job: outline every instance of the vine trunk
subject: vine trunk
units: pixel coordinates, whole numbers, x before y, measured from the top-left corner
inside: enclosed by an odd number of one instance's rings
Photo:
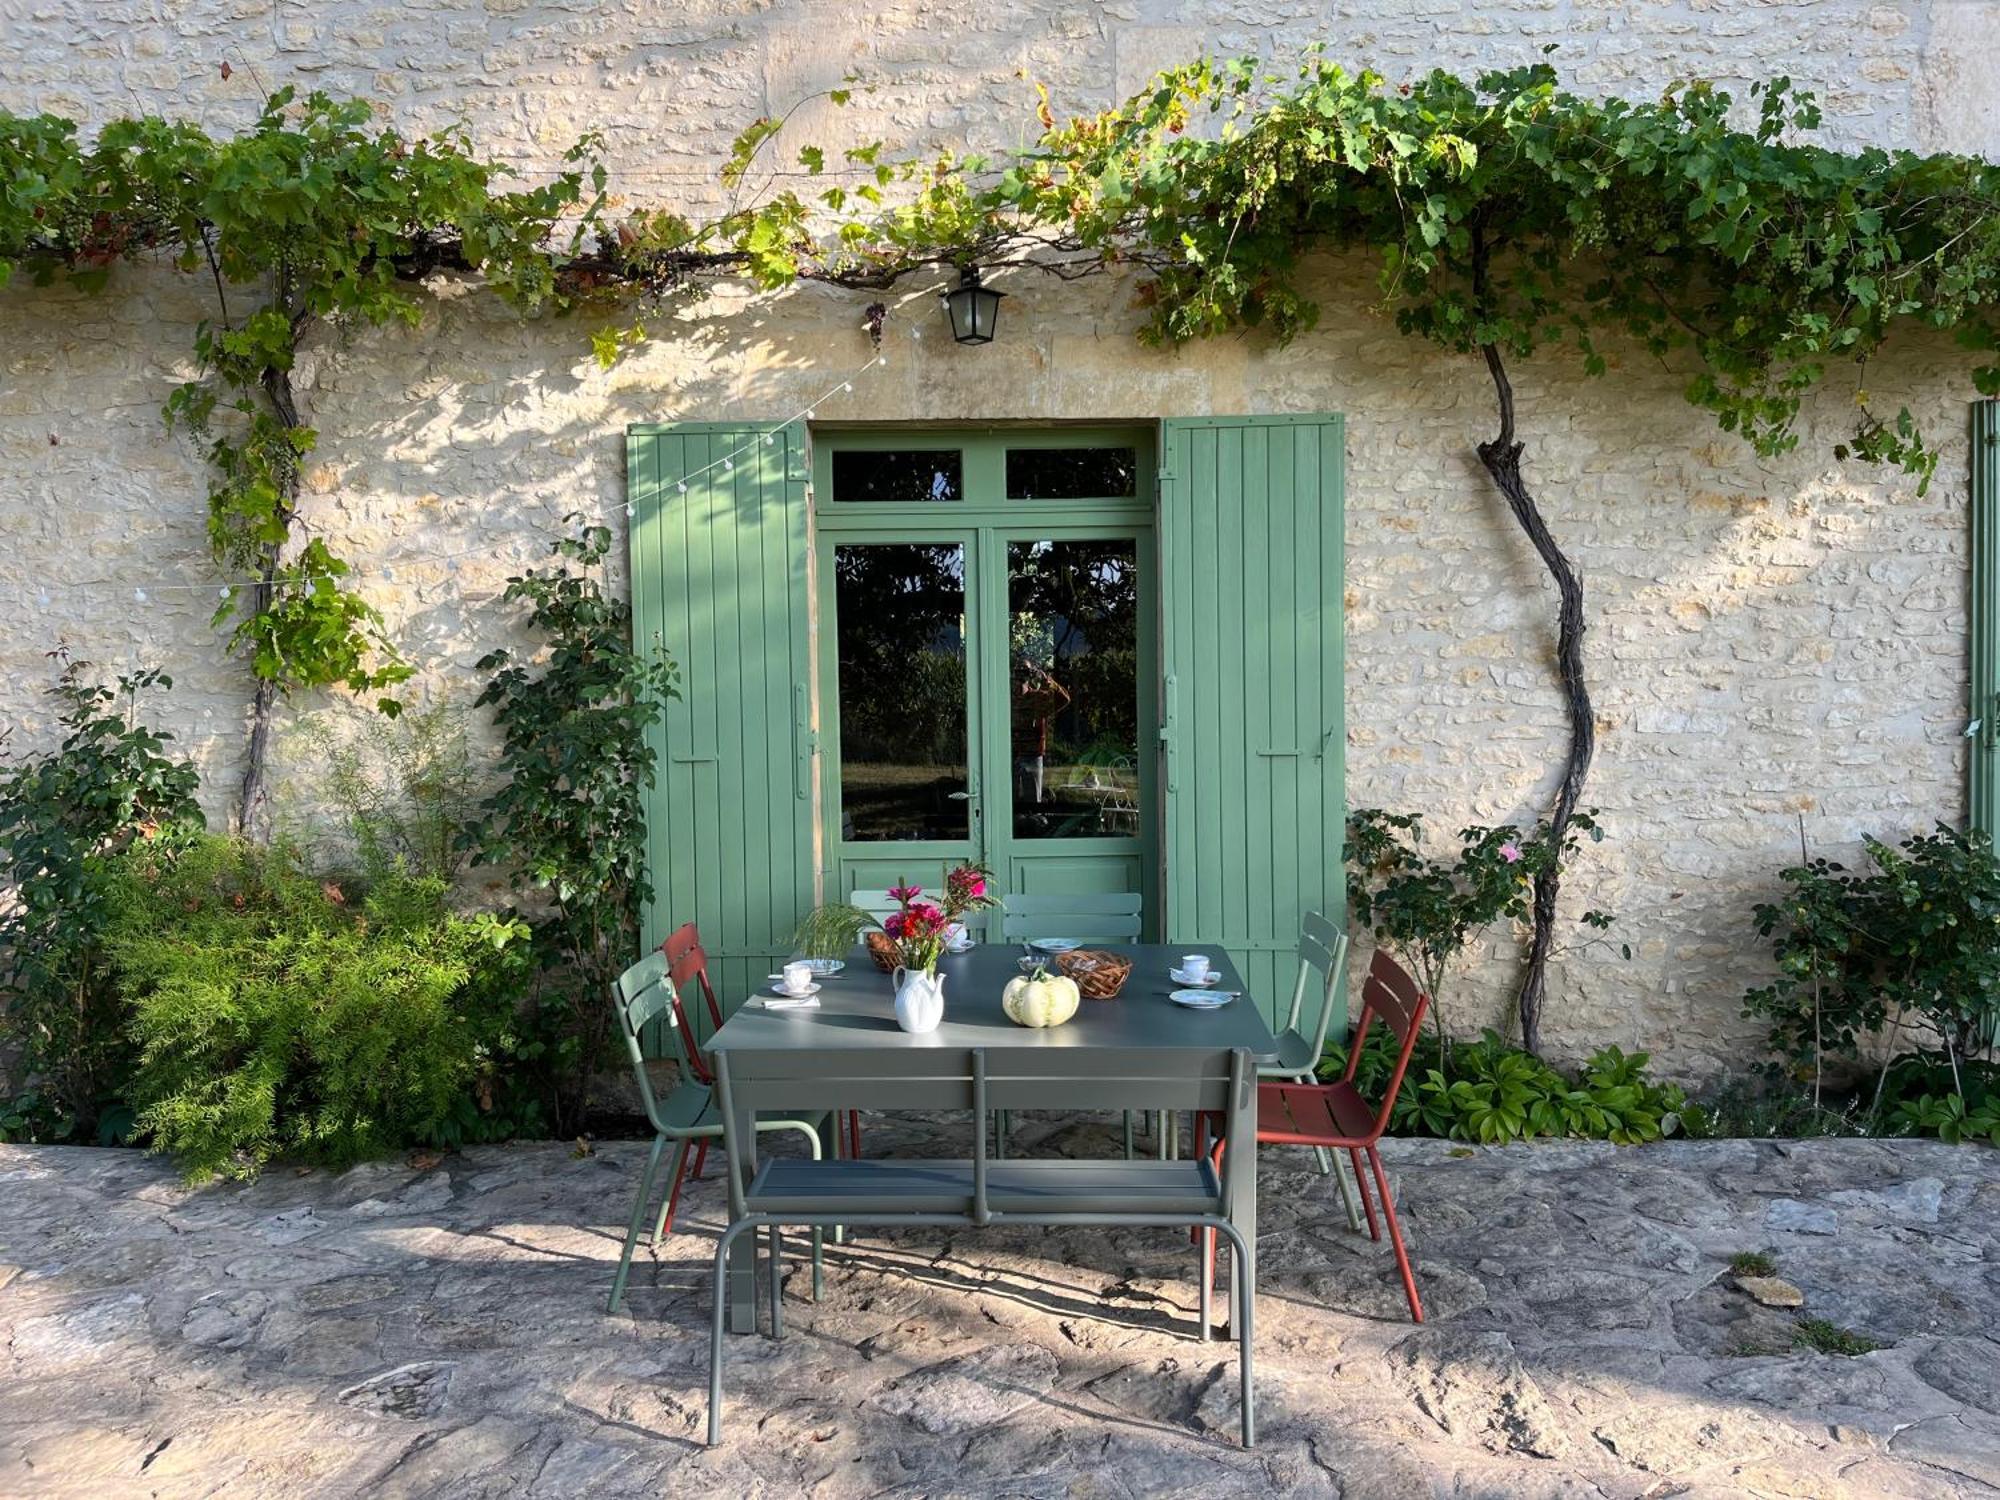
[[[258,670],[254,643],[251,656],[254,685],[244,771],[239,794],[237,828],[246,837],[255,836],[266,821],[258,818],[267,776],[271,729],[275,719],[279,689],[277,679]],[[260,383],[273,410],[289,431],[301,425],[288,369],[265,368]],[[252,618],[260,617],[270,609],[274,595],[274,580],[281,560],[279,546],[270,543],[260,549],[259,580],[252,590]],[[296,515],[300,481],[297,464],[288,462],[278,474],[280,521],[287,532]],[[293,317],[293,342],[296,346],[301,319]]]
[[[1533,878],[1532,930],[1517,1000],[1523,1045],[1532,1053],[1540,1054],[1540,1028],[1562,871],[1561,860],[1569,824],[1576,810],[1594,753],[1594,716],[1581,653],[1585,629],[1582,583],[1570,561],[1554,539],[1521,472],[1522,443],[1516,438],[1514,397],[1499,348],[1489,340],[1480,346],[1495,388],[1501,428],[1494,439],[1478,444],[1477,455],[1507,502],[1511,512],[1555,582],[1559,594],[1557,668],[1569,722],[1569,743],[1563,774],[1548,821],[1549,861]]]

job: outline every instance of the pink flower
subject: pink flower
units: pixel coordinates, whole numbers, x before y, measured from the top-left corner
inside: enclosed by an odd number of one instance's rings
[[[1503,860],[1510,864],[1519,862],[1523,856],[1518,844],[1510,840],[1500,846],[1498,851]]]
[[[907,903],[922,893],[922,887],[914,885],[899,885],[889,889],[886,894],[892,900],[902,903]]]
[[[944,924],[943,912],[937,906],[927,903],[916,903],[909,908],[910,923],[920,933],[930,930],[941,929]]]
[[[889,914],[883,924],[884,931],[892,939],[900,938],[903,934],[904,925],[904,918],[901,912]]]

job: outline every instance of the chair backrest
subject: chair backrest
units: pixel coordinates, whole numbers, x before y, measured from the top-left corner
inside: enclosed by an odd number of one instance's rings
[[[666,938],[660,947],[669,964],[669,975],[678,991],[685,992],[691,979],[697,982],[709,1015],[711,1034],[722,1026],[722,1017],[717,996],[709,977],[705,953],[696,925],[691,921],[677,929]],[[710,1076],[705,1066],[700,1061],[699,1046],[691,1046],[696,1074],[705,1080]]]
[[[1352,1084],[1371,1025],[1379,1019],[1398,1043],[1398,1054],[1390,1080],[1376,1111],[1374,1131],[1378,1136],[1385,1131],[1431,998],[1421,990],[1414,978],[1380,947],[1372,956],[1369,974],[1363,987],[1362,1002],[1342,1079]]]
[[[709,1077],[698,1048],[688,1030],[678,990],[668,972],[668,963],[663,953],[655,951],[627,968],[614,983],[611,996],[619,1032],[625,1043],[644,1111],[656,1129],[663,1129],[642,1048],[643,1028],[657,1020],[663,1022],[670,1032],[682,1069],[705,1083]]]
[[[1090,1108],[1102,1109],[1167,1107],[1223,1114],[1230,1140],[1253,1141],[1256,1122],[1256,1076],[1249,1052],[1239,1049],[1136,1048],[1121,1053],[1108,1075],[1103,1053],[1056,1048],[1010,1049],[990,1054],[984,1049],[840,1049],[767,1055],[759,1060],[758,1089],[793,1110],[841,1110],[881,1098],[884,1086],[892,1083],[901,1109],[970,1111],[980,1123],[992,1111],[1072,1108],[1086,1090]],[[747,1186],[740,1165],[746,1158],[738,1134],[728,1053],[716,1054],[717,1101],[723,1118],[732,1216],[742,1212]],[[974,1221],[983,1223],[987,1150],[984,1129],[974,1129]],[[1220,1202],[1227,1203],[1234,1170],[1255,1171],[1254,1150],[1226,1152]]]
[[[1128,942],[1137,940],[1142,930],[1143,895],[1136,892],[1105,894],[1043,895],[1015,894],[1005,899],[1001,922],[1002,940],[1017,942],[1049,937],[1066,937],[1085,942]]]
[[[1348,954],[1348,936],[1334,927],[1331,921],[1320,912],[1308,912],[1303,919],[1299,950],[1300,964],[1285,1031],[1300,1031],[1310,980],[1317,978],[1319,1005],[1309,1038],[1315,1060],[1323,1052]]]

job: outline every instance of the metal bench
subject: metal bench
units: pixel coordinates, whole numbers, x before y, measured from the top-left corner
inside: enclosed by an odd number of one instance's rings
[[[984,1128],[974,1128],[974,1155],[970,1159],[768,1160],[746,1184],[740,1166],[745,1154],[729,1142],[730,1221],[715,1252],[708,1443],[720,1442],[726,1275],[731,1247],[742,1233],[767,1230],[771,1336],[782,1335],[783,1227],[1033,1224],[1207,1229],[1223,1236],[1232,1245],[1232,1330],[1239,1347],[1243,1446],[1254,1445],[1253,1375],[1254,1261],[1241,1229],[1226,1215],[1233,1172],[1255,1170],[1254,1148],[1226,1152],[1219,1170],[1209,1155],[1183,1161],[992,1160]],[[942,1049],[921,1054],[923,1108],[971,1111],[975,1122],[997,1109],[1046,1107],[1051,1095],[1074,1082],[1079,1067],[1099,1068],[1102,1060],[1041,1049]],[[1245,1050],[1147,1052],[1130,1055],[1116,1077],[1089,1075],[1115,1108],[1122,1085],[1142,1077],[1155,1086],[1168,1074],[1186,1089],[1183,1108],[1220,1113],[1229,1140],[1249,1143],[1255,1134],[1255,1066]],[[873,1055],[817,1053],[823,1073],[806,1066],[783,1086],[803,1104],[829,1108],[868,1094],[871,1085],[892,1078],[907,1098],[917,1055],[895,1052]],[[738,1129],[727,1051],[715,1053],[716,1090],[726,1131]],[[1213,1311],[1205,1275],[1200,1290],[1200,1337],[1208,1339]]]

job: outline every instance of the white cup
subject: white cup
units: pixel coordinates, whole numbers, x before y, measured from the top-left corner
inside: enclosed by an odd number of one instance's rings
[[[1181,974],[1191,982],[1201,982],[1208,977],[1211,965],[1208,956],[1201,954],[1186,954],[1181,961]]]
[[[965,946],[968,940],[968,932],[966,924],[962,922],[952,922],[947,925],[945,936],[947,947],[955,949]]]
[[[783,966],[782,973],[782,983],[787,994],[802,995],[808,991],[812,982],[812,969],[809,963],[802,961],[793,961]]]

